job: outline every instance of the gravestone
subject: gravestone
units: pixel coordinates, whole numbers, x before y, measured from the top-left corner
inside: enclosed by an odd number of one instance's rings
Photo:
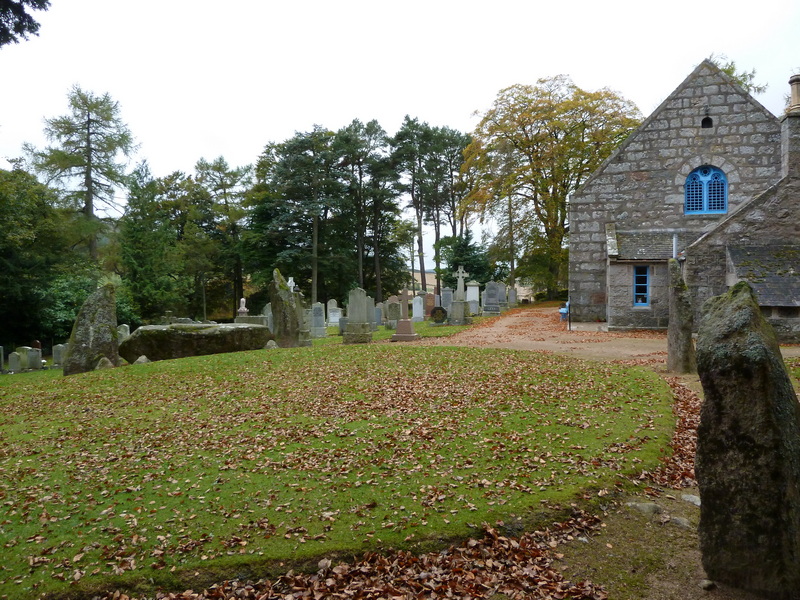
[[[28,362],[29,356],[28,352],[33,348],[29,346],[21,346],[14,349],[19,354],[20,358],[20,366],[21,370],[25,370],[30,368]]]
[[[130,326],[127,324],[121,324],[117,327],[118,337],[118,342],[120,343],[130,336]]]
[[[409,296],[407,287],[404,287],[400,299],[400,320],[398,320],[396,333],[392,336],[391,341],[396,342],[413,341],[419,338],[419,335],[415,333],[413,323],[408,314],[408,302]]]
[[[480,284],[476,281],[472,280],[466,283],[466,299],[468,306],[468,310],[470,314],[476,315],[480,313]]]
[[[329,299],[326,306],[327,324],[328,327],[338,327],[338,319],[342,317],[342,312],[340,307],[335,299]]]
[[[432,309],[430,317],[434,324],[438,325],[442,325],[447,322],[448,314],[446,310],[442,306],[437,306]]]
[[[63,365],[64,355],[67,346],[64,344],[58,344],[53,346],[52,352],[53,360],[53,367],[60,367]]]
[[[426,293],[424,296],[424,313],[425,317],[430,317],[431,312],[436,305],[436,301],[434,293]]]
[[[297,287],[294,280],[293,276],[289,277],[289,278],[287,282],[287,286],[291,292],[297,291],[294,289]]]
[[[272,312],[272,330],[275,341],[280,348],[299,347],[300,323],[296,302],[296,298],[277,268],[273,270],[273,278],[269,285],[269,293]]]
[[[691,296],[683,278],[679,262],[675,259],[669,259],[668,263],[669,279],[668,302],[669,300],[668,345],[667,370],[683,374],[697,372],[695,349],[692,337],[694,311]]]
[[[514,308],[518,305],[517,291],[515,287],[510,287],[508,290],[508,302],[509,308]]]
[[[347,328],[347,325],[349,320],[348,318],[343,316],[344,317],[340,317],[339,322],[339,329],[338,334],[339,336],[343,336]]]
[[[237,314],[238,317],[247,317],[249,314],[249,310],[246,306],[246,302],[245,298],[241,298]]]
[[[22,371],[21,355],[15,351],[9,354],[8,367],[8,371],[12,373],[17,373]]]
[[[753,292],[747,282],[740,282],[723,295],[708,300],[703,306],[697,342],[697,366],[704,393],[698,430],[695,470],[701,497],[699,533],[703,567],[710,579],[771,598],[794,599],[800,587],[800,407],[772,328],[762,315]]]
[[[106,284],[95,291],[87,298],[80,310],[73,327],[64,359],[63,372],[64,376],[93,371],[101,358],[105,357],[115,365],[119,363],[117,321],[116,316],[115,287],[111,284]]]
[[[463,268],[463,266],[459,266],[455,274],[457,279],[457,285],[454,299],[451,304],[448,321],[449,325],[463,325],[469,322],[467,318],[468,306],[466,301],[465,280],[469,275]]]
[[[497,283],[498,291],[498,302],[501,312],[508,310],[507,289],[506,284],[502,282]]]
[[[500,314],[499,295],[499,290],[498,283],[489,280],[486,284],[483,294],[483,301],[482,312],[483,316],[496,316]]]
[[[337,307],[333,307],[328,309],[328,327],[339,327],[339,320],[344,316],[341,308]]]
[[[373,297],[367,296],[366,300],[367,320],[369,324],[372,331],[377,331],[376,314],[375,307],[375,303]]]
[[[451,306],[454,299],[453,292],[452,288],[445,287],[442,289],[441,300],[441,305],[445,310],[449,312]]]
[[[31,370],[42,370],[42,354],[40,348],[29,348],[27,351],[27,368]]]
[[[382,305],[380,306],[376,305],[374,309],[374,313],[375,325],[376,325],[375,330],[381,325],[383,324],[383,309]]]
[[[311,327],[311,309],[304,306],[302,293],[298,291],[295,292],[299,326],[298,345],[300,347],[307,347],[312,346],[310,327]]]
[[[425,311],[424,299],[425,293],[419,291],[412,301],[412,322],[420,322],[424,321]]]
[[[386,329],[396,330],[397,324],[401,317],[401,308],[399,299],[395,296],[391,296],[387,301],[386,308],[386,315],[387,319],[386,324]]]
[[[311,313],[311,338],[323,338],[327,336],[327,329],[325,319],[325,308],[323,304],[319,302],[312,304]]]
[[[364,289],[356,288],[349,292],[347,311],[347,322],[343,338],[343,344],[349,344],[368,343],[372,341],[372,327],[369,318],[368,298]],[[371,312],[374,320],[374,305]]]

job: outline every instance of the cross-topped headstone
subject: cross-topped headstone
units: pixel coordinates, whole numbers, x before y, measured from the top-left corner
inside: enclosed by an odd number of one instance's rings
[[[455,274],[458,280],[457,285],[455,300],[458,301],[465,301],[465,293],[464,280],[469,277],[469,273],[465,272],[462,265],[459,265],[458,269]]]

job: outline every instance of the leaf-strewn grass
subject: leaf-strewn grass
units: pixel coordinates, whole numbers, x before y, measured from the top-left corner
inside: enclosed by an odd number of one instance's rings
[[[4,377],[0,389],[0,531],[0,594],[11,598],[136,582],[177,586],[177,577],[208,569],[230,574],[333,553],[358,553],[378,547],[427,548],[441,540],[466,536],[484,521],[523,519],[544,500],[565,500],[583,489],[612,486],[620,473],[654,466],[673,425],[670,390],[656,375],[648,371],[588,363],[534,353],[374,343],[367,346],[326,345],[300,349],[246,352],[161,362],[63,378],[55,372]]]

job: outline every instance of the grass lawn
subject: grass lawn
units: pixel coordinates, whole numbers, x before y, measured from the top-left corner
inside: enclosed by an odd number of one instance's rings
[[[245,352],[145,364],[63,378],[58,371],[0,377],[0,597],[23,598],[126,587],[183,589],[201,584],[203,576],[264,576],[325,556],[346,557],[385,547],[427,550],[475,533],[483,522],[525,526],[544,501],[568,501],[582,490],[612,488],[622,475],[653,467],[669,441],[674,422],[668,386],[651,371],[583,362],[539,353],[448,347],[421,348],[411,344],[340,345],[331,339],[309,348]]]

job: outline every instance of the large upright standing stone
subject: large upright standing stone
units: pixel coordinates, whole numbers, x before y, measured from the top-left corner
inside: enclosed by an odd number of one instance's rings
[[[295,294],[290,290],[286,281],[277,268],[273,272],[273,279],[269,285],[269,293],[272,312],[272,330],[275,341],[280,348],[299,347],[300,323]]]
[[[785,368],[774,332],[762,315],[750,286],[741,281],[723,295],[708,300],[704,305],[697,344],[697,365],[705,396],[701,411],[695,469],[702,501],[699,529],[703,565],[710,579],[779,599],[795,599],[800,589],[800,406]]]
[[[96,368],[102,358],[106,358],[113,364],[119,364],[117,319],[116,314],[115,289],[112,284],[106,284],[95,291],[87,298],[80,310],[73,327],[64,359],[63,372],[64,376],[92,371]]]
[[[669,297],[668,350],[667,367],[669,371],[680,373],[695,373],[697,369],[695,349],[692,337],[693,321],[693,310],[691,296],[683,278],[680,265],[676,259],[669,259],[668,263],[669,277]]]

